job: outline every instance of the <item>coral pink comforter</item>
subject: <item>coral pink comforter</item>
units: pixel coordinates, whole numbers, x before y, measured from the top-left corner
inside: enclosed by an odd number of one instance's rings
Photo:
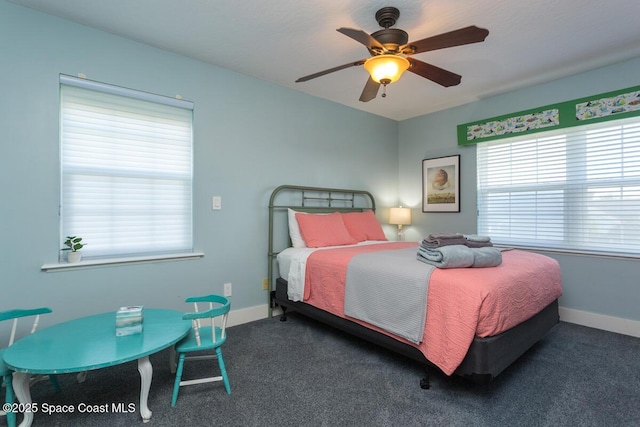
[[[553,259],[539,254],[517,250],[503,251],[503,262],[499,267],[483,268],[435,269],[431,276],[428,289],[426,325],[422,342],[418,345],[401,338],[397,339],[418,348],[426,358],[450,376],[463,360],[475,336],[484,337],[496,335],[528,319],[562,295],[560,265]],[[417,243],[399,242],[381,245],[377,244],[316,251],[307,260],[304,302],[344,318],[344,297],[347,266],[351,258],[360,253],[404,248],[413,246]],[[355,319],[349,319],[390,336],[383,330]]]

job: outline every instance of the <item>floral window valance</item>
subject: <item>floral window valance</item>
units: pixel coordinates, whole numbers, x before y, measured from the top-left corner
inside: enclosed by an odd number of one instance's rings
[[[458,145],[468,145],[510,136],[521,133],[525,134],[580,125],[589,122],[612,120],[633,116],[640,115],[640,85],[618,91],[595,95],[588,97],[511,114],[460,125],[457,126]]]

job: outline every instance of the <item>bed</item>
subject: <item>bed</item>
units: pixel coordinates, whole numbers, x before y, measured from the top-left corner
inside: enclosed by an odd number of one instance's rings
[[[369,192],[361,191],[284,185],[277,188],[272,192],[269,204],[268,280],[275,285],[270,288],[269,316],[276,305],[282,309],[282,321],[290,309],[425,364],[427,374],[420,382],[421,387],[429,389],[429,370],[436,368],[448,375],[458,375],[479,383],[489,382],[546,335],[559,320],[557,299],[561,295],[560,272],[556,261],[543,255],[514,250],[502,252],[502,264],[496,268],[467,268],[445,269],[426,267],[415,259],[416,242],[389,242],[371,227],[359,225],[375,221],[375,200]],[[401,326],[378,323],[379,318],[359,317],[354,310],[355,264],[366,259],[382,268],[384,257],[393,256],[389,274],[372,271],[367,280],[382,282],[364,299],[376,301],[381,308],[388,303],[391,313],[400,309]],[[353,241],[343,234],[333,232],[331,228],[339,215],[349,227],[348,232]],[[416,292],[410,299],[415,305],[405,307],[395,300],[396,294]],[[306,246],[295,227],[304,225],[311,248]],[[414,283],[421,282],[422,274],[426,274],[426,288],[414,289]],[[406,319],[411,319],[412,331],[405,333]],[[419,308],[414,301],[421,301],[421,294],[425,299]],[[472,303],[468,308],[461,303],[467,299]],[[317,230],[308,227],[319,220]],[[405,277],[405,270],[410,270],[413,275]],[[365,270],[370,266],[357,265]],[[415,264],[420,271],[413,272]],[[422,316],[422,324],[416,323]]]

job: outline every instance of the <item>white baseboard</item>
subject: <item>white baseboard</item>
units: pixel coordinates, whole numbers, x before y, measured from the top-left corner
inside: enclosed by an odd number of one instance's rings
[[[266,318],[268,315],[268,304],[257,306],[235,310],[231,310],[228,317],[227,326],[229,327],[238,325]]]
[[[571,323],[622,334],[640,338],[640,321],[632,320],[561,307],[559,308],[560,320]],[[229,327],[267,318],[268,314],[268,304],[261,305],[237,310],[230,311],[227,327]],[[277,308],[273,310],[273,316],[279,316],[282,311]]]
[[[638,321],[610,316],[578,310],[561,307],[559,308],[560,320],[562,321],[622,334],[640,338],[640,321]]]
[[[230,310],[227,326],[229,327],[267,318],[268,316],[268,304],[265,304],[257,306],[236,310]],[[275,316],[279,316],[282,311],[278,308],[274,308],[272,315]]]

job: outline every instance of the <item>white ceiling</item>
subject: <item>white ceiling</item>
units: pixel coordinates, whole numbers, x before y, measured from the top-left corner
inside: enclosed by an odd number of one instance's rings
[[[144,43],[375,114],[397,120],[402,120],[467,103],[475,100],[640,56],[640,0],[630,0],[270,0],[10,0],[16,3]],[[368,57],[369,53],[364,46],[335,30],[341,27],[360,29],[370,33],[381,29],[375,19],[375,12],[383,6],[395,6],[401,11],[396,27],[408,32],[410,42],[471,25],[488,29],[490,33],[484,42],[418,54],[416,58],[462,75],[462,83],[457,86],[445,88],[412,73],[405,73],[399,81],[388,86],[386,98],[379,97],[367,103],[357,101],[368,77],[362,66],[349,68],[303,83],[294,83],[299,77]]]

